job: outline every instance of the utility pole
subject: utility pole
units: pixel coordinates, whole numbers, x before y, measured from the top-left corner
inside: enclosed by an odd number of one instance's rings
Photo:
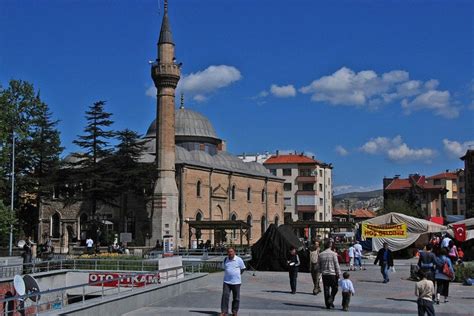
[[[14,200],[15,180],[15,132],[13,129],[12,138],[12,161],[11,182],[11,204],[10,204],[12,215],[14,212]],[[9,243],[9,256],[12,256],[13,240],[13,223],[10,224]]]

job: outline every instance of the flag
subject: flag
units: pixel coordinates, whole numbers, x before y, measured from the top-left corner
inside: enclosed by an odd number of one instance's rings
[[[453,229],[455,238],[457,241],[461,241],[461,242],[466,240],[466,225],[464,224],[453,224]]]

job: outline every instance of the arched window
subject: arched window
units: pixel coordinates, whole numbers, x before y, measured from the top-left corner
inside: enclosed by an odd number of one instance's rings
[[[278,191],[275,191],[274,196],[274,203],[278,203]]]
[[[279,218],[276,214],[274,221],[274,223],[278,228],[279,222]]]
[[[198,221],[202,221],[203,216],[201,212],[202,211],[198,211],[195,218],[197,222]],[[200,229],[196,229],[196,238],[197,240],[201,239],[201,236],[202,234]]]
[[[201,195],[201,181],[198,181],[196,185],[196,194],[199,198]]]
[[[265,232],[266,224],[266,218],[267,217],[263,216],[261,218],[261,235],[262,237]]]
[[[231,189],[231,199],[234,200],[235,200],[235,191],[236,189],[234,184]]]
[[[51,218],[51,234],[52,238],[60,238],[60,215],[57,213],[55,213]]]
[[[237,219],[237,217],[235,213],[232,214],[230,219],[233,221],[236,221]],[[233,229],[232,232],[232,239],[236,239],[236,229]]]
[[[265,189],[262,189],[261,194],[261,202],[265,202]]]
[[[251,189],[252,188],[248,187],[247,192],[247,201],[251,202],[249,201],[251,201]]]
[[[252,238],[251,231],[252,219],[251,215],[248,215],[247,218],[246,223],[247,221],[247,223],[250,227],[248,229],[248,239],[251,239]]]

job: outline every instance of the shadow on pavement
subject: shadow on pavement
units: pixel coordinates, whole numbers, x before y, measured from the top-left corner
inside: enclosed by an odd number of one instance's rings
[[[272,290],[265,290],[262,292],[272,293],[276,293],[291,294],[291,291]],[[306,292],[296,292],[296,294],[302,294],[314,296],[312,293]]]
[[[390,298],[385,298],[388,300],[396,301],[407,302],[411,302],[416,304],[417,302],[416,300],[406,299]]]
[[[319,309],[323,309],[326,310],[326,307],[315,305],[302,304],[292,303],[282,303],[285,305],[291,306],[306,307]]]
[[[383,284],[383,281],[379,281],[377,280],[378,281],[372,280],[361,280],[357,282],[372,283],[376,283]]]
[[[204,314],[207,315],[218,315],[221,313],[214,311],[210,311],[194,310],[189,310],[190,313]]]

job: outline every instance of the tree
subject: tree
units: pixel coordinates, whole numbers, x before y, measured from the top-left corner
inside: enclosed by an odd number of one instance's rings
[[[111,157],[112,151],[109,141],[115,134],[109,127],[114,123],[111,119],[112,114],[104,110],[105,101],[98,101],[93,104],[86,113],[87,124],[84,130],[84,135],[79,136],[73,143],[79,146],[84,152],[74,154],[78,161],[72,164],[71,173],[73,180],[82,184],[82,195],[81,199],[90,203],[90,215],[96,214],[98,202],[109,204],[113,204],[114,192],[115,191],[113,179],[111,179],[109,171],[104,166],[105,164],[104,159]]]
[[[10,226],[14,225],[18,222],[17,221],[15,214],[0,201],[0,241],[2,244],[6,243],[9,238]]]
[[[408,202],[406,199],[387,199],[384,204],[384,209],[378,213],[381,214],[386,214],[392,212],[399,213],[419,218],[424,218],[424,214],[422,213],[421,208],[413,203]]]
[[[53,120],[48,105],[41,100],[39,92],[35,92],[33,85],[27,82],[19,80],[11,80],[7,89],[0,89],[0,200],[10,202],[12,155],[12,138],[15,133],[15,194],[14,204],[16,209],[20,211],[19,218],[26,234],[32,234],[37,225],[38,213],[43,197],[51,191],[52,179],[59,165],[59,156],[62,151],[59,132],[56,128],[57,121]]]

